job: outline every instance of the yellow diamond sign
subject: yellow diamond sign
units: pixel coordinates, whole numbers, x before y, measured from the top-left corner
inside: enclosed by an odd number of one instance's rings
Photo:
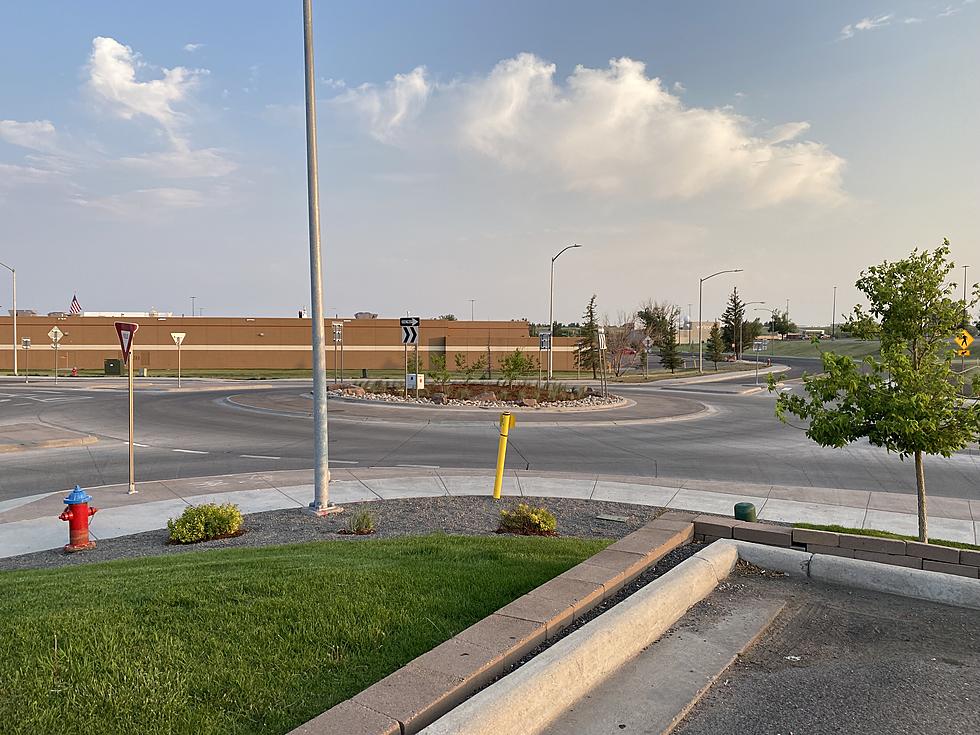
[[[955,340],[960,351],[961,350],[967,350],[974,340],[974,338],[967,330],[963,329],[955,335]]]

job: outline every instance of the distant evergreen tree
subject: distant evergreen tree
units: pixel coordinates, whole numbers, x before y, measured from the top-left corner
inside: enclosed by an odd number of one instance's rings
[[[591,369],[593,373],[593,379],[597,378],[601,359],[598,347],[598,334],[599,324],[596,312],[596,295],[592,295],[584,314],[581,329],[581,335],[577,343],[576,358],[579,366],[587,370]]]
[[[710,331],[707,345],[708,359],[713,362],[716,370],[718,369],[718,362],[724,359],[725,346],[719,325],[716,321]]]
[[[663,327],[663,335],[660,342],[660,363],[665,369],[669,369],[672,373],[678,368],[683,366],[683,360],[679,355],[677,349],[677,317],[679,313],[675,307]]]
[[[737,287],[734,287],[728,301],[728,305],[722,316],[722,336],[726,349],[731,347],[737,360],[740,356],[742,348],[741,337],[736,337],[743,328],[745,317],[745,304],[740,298],[737,291]]]

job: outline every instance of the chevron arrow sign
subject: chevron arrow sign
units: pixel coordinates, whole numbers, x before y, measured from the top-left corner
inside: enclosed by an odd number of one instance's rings
[[[400,319],[400,324],[402,331],[402,345],[413,345],[418,344],[420,319],[417,317],[405,317]]]

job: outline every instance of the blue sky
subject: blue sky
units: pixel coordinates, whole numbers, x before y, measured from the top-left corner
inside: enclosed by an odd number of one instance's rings
[[[549,256],[571,241],[585,246],[559,260],[556,314],[561,320],[576,320],[593,291],[610,319],[648,299],[697,304],[697,277],[728,266],[746,269],[736,278],[713,281],[705,296],[705,317],[716,316],[732,283],[748,300],[786,304],[801,322],[829,321],[831,288],[837,284],[839,311],[857,299],[852,286],[861,267],[951,238],[956,259],[980,269],[977,117],[980,112],[980,4],[957,2],[754,2],[652,3],[518,2],[314,3],[327,301],[329,311],[468,315],[471,297],[479,318],[546,318]],[[0,260],[18,267],[20,305],[43,312],[64,308],[75,291],[86,310],[189,310],[192,294],[206,314],[290,315],[308,302],[300,2],[45,2],[3,4],[0,21]],[[9,287],[0,278],[0,304],[9,309]]]

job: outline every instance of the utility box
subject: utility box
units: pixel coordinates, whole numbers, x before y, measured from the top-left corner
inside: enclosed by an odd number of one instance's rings
[[[407,376],[407,389],[417,389],[421,390],[425,389],[425,378],[424,374],[413,374],[409,373]]]
[[[122,359],[104,359],[104,375],[109,376],[122,376]]]

